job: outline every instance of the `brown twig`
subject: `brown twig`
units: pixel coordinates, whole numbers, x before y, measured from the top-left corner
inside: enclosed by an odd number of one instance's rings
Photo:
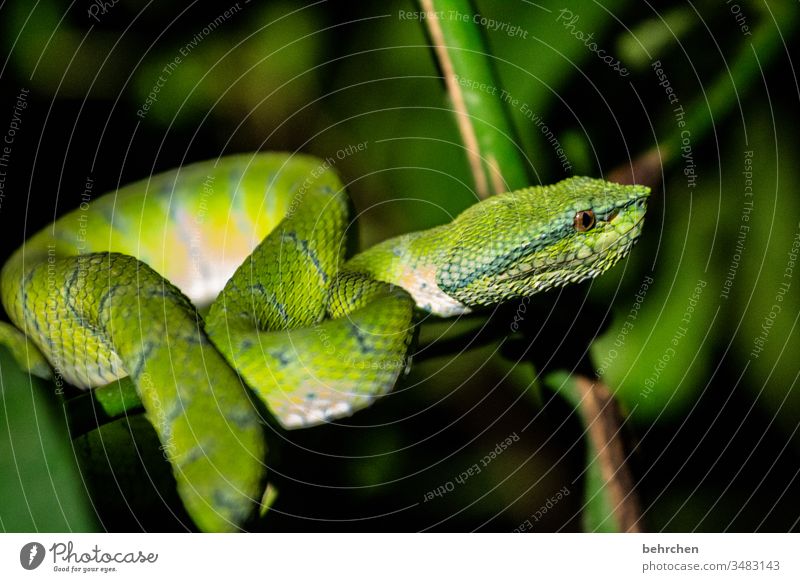
[[[576,375],[575,380],[580,396],[578,411],[588,429],[588,437],[597,456],[597,460],[604,483],[604,494],[608,495],[619,531],[628,532],[642,532],[640,504],[634,489],[634,480],[626,462],[626,452],[621,433],[622,417],[617,403],[608,387],[599,381]]]
[[[640,184],[654,188],[659,184],[662,178],[664,165],[667,160],[664,156],[667,154],[656,147],[645,152],[626,164],[622,164],[608,173],[606,177],[609,181],[621,184]]]
[[[435,9],[432,0],[421,0],[421,4],[426,12],[426,22],[438,61],[442,69],[448,94],[450,95],[455,112],[455,117],[466,150],[471,171],[475,181],[476,191],[480,198],[484,199],[491,195],[489,188],[489,183],[481,161],[481,154],[476,133],[468,112],[462,89],[458,82],[450,56],[447,50],[443,32]]]
[[[481,199],[500,193],[525,187],[529,182],[525,157],[517,145],[516,132],[500,98],[499,83],[481,27],[465,16],[476,12],[470,0],[418,0],[425,17],[425,25],[451,101],[454,116],[466,150],[476,192]]]

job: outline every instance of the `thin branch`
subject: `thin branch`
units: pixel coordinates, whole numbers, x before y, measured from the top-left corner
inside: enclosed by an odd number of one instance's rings
[[[631,185],[638,184],[656,188],[661,182],[663,171],[665,161],[659,148],[653,148],[635,158],[628,163],[622,164],[607,174],[606,179],[612,182]]]
[[[420,5],[425,13],[425,23],[452,102],[456,120],[466,149],[477,192],[480,198],[528,186],[528,177],[524,160],[517,146],[513,126],[502,104],[500,87],[493,69],[480,27],[470,18],[475,12],[469,0],[419,0]]]
[[[588,431],[591,445],[590,457],[594,457],[603,486],[599,494],[607,496],[607,500],[616,524],[615,530],[625,532],[641,532],[641,511],[639,501],[634,489],[634,480],[626,462],[627,455],[621,434],[622,424],[622,416],[617,403],[608,387],[599,381],[576,375],[574,379],[579,396],[577,409]]]
[[[463,141],[465,145],[469,163],[475,183],[476,190],[480,198],[485,199],[491,194],[486,174],[481,161],[480,149],[472,122],[467,109],[463,93],[453,69],[452,63],[445,45],[443,32],[431,0],[422,0],[422,4],[428,14],[426,21],[438,60],[442,68],[448,93],[451,97],[456,114],[456,118]]]

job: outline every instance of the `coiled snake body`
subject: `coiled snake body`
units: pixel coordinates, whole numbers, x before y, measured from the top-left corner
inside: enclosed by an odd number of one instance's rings
[[[0,322],[0,340],[31,373],[59,376],[79,388],[93,388],[130,375],[171,464],[183,503],[200,530],[221,531],[240,529],[254,513],[264,487],[266,446],[262,420],[249,396],[254,393],[283,426],[297,428],[351,415],[391,389],[404,368],[416,308],[447,317],[598,275],[625,256],[640,234],[648,188],[623,186],[588,178],[571,178],[552,186],[530,188],[498,196],[474,205],[447,225],[390,239],[346,261],[347,201],[341,183],[329,166],[314,158],[283,153],[234,156],[192,165],[124,187],[64,216],[28,240],[4,265],[0,279],[3,306],[16,328]],[[196,309],[211,305],[205,318]]]

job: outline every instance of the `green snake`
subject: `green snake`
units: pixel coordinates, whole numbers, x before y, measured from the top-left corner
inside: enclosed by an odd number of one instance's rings
[[[228,157],[194,164],[138,182],[88,202],[31,237],[4,265],[0,279],[3,307],[14,326],[0,322],[0,340],[28,371],[88,390],[130,376],[171,465],[180,497],[199,530],[226,531],[242,529],[257,512],[266,482],[264,417],[255,396],[284,428],[301,428],[350,415],[389,392],[405,368],[417,310],[450,317],[598,275],[625,256],[640,235],[649,189],[581,177],[495,196],[470,207],[447,225],[390,239],[347,259],[348,201],[342,184],[328,162],[302,155],[263,153]]]

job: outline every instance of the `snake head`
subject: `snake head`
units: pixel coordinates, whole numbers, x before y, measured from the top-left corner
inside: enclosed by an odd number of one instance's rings
[[[551,186],[535,187],[495,196],[468,209],[453,221],[453,243],[437,275],[437,283],[446,294],[467,306],[486,306],[530,295],[536,292],[585,280],[601,274],[627,255],[641,233],[649,188],[637,185],[622,185],[585,177],[573,177]]]

